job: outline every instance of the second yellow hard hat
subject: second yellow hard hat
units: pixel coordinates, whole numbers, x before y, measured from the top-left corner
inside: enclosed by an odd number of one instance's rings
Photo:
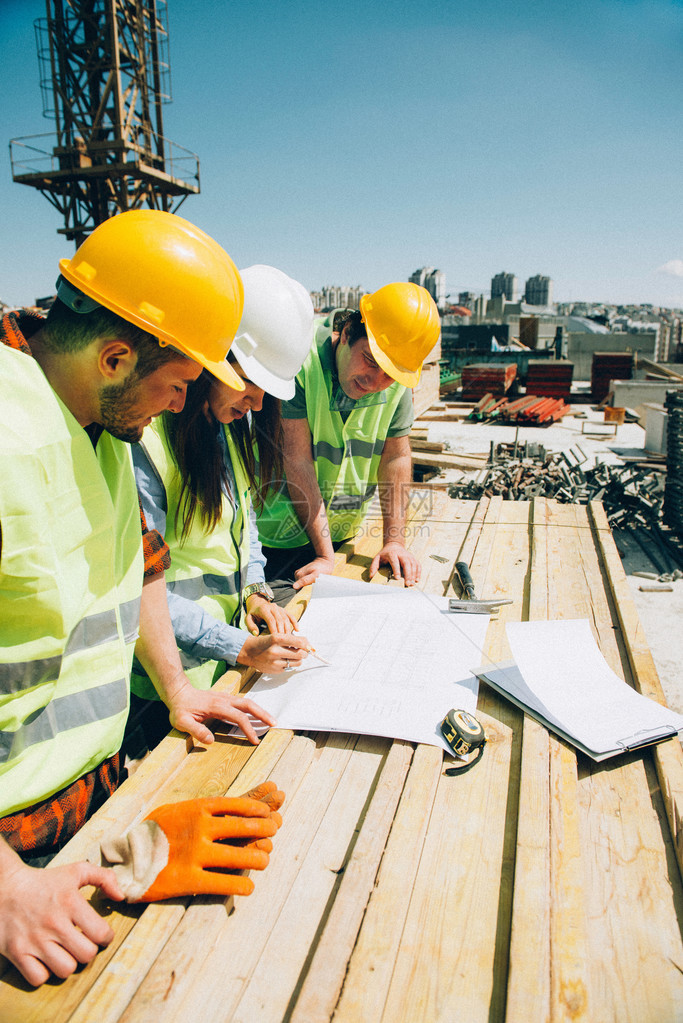
[[[407,387],[415,387],[419,381],[424,360],[437,342],[441,328],[438,310],[433,298],[425,288],[411,282],[399,282],[386,285],[373,293],[363,296],[360,301],[360,309],[372,354],[381,369],[395,380]]]

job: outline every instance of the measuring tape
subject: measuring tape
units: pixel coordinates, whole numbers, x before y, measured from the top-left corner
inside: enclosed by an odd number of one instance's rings
[[[445,773],[449,775],[458,773],[469,768],[475,764],[482,755],[487,740],[485,732],[481,724],[474,716],[463,710],[451,709],[443,720],[440,725],[443,736],[453,752],[460,756],[465,756],[474,750],[478,753],[472,760],[465,764],[447,769]]]

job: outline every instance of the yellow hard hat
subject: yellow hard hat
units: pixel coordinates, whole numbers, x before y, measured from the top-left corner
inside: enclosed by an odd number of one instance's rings
[[[419,381],[423,362],[438,340],[441,327],[438,309],[430,293],[424,288],[414,283],[400,282],[386,285],[372,294],[361,296],[360,309],[372,354],[381,369],[395,380],[407,387],[415,387]]]
[[[60,260],[60,272],[68,282],[101,305],[157,337],[161,345],[170,345],[200,364],[233,389],[244,390],[244,383],[226,359],[243,312],[243,286],[238,270],[228,254],[217,242],[199,228],[177,215],[157,210],[138,210],[120,213],[99,225],[77,250],[73,258]]]

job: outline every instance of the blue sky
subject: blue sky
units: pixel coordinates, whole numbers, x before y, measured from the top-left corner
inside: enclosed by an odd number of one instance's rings
[[[373,5],[353,0],[337,5],[310,0],[255,0],[218,3],[167,0],[173,101],[164,108],[164,135],[199,154],[202,194],[187,199],[178,212],[217,237],[240,267],[256,262],[275,264],[313,290],[331,282],[374,289],[428,264],[445,272],[448,292],[489,290],[491,276],[501,271],[514,272],[522,283],[537,272],[554,278],[556,299],[683,305],[683,0],[522,0],[513,4],[487,0],[389,0]],[[57,234],[61,217],[36,190],[11,182],[9,138],[50,131],[54,123],[43,118],[33,22],[46,13],[43,0],[0,0],[3,46],[1,132],[5,150],[0,187],[5,242],[0,271],[0,298],[26,304],[53,290],[59,257],[71,255],[73,244]]]

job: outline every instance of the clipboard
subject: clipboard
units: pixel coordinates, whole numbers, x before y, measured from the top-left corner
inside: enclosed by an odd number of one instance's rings
[[[598,748],[596,742],[588,746],[586,737],[576,727],[569,730],[566,722],[562,722],[549,712],[540,699],[536,700],[526,695],[530,690],[516,663],[511,661],[490,668],[474,670],[476,677],[490,685],[493,689],[543,725],[597,762],[628,752],[644,748],[676,737],[683,728],[683,717],[666,707],[661,707],[662,715],[661,725],[636,730],[631,734],[622,737],[614,736]],[[659,709],[660,705],[646,697],[631,691],[636,696]],[[520,697],[519,692],[525,693],[525,700]]]

